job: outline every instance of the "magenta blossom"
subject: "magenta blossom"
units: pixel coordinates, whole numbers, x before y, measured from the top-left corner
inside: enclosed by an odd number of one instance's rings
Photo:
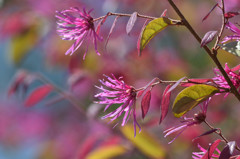
[[[56,19],[57,17],[58,19],[57,26],[57,30],[58,34],[62,37],[63,40],[75,40],[74,44],[69,48],[65,54],[68,55],[68,54],[72,55],[82,44],[85,39],[87,40],[87,47],[83,57],[84,60],[88,49],[88,47],[89,41],[91,36],[93,36],[93,41],[95,48],[96,53],[100,56],[100,54],[97,49],[97,39],[100,40],[102,39],[96,34],[94,25],[93,21],[93,18],[88,14],[90,14],[92,10],[91,9],[88,13],[84,8],[81,12],[78,8],[74,7],[76,8],[71,8],[67,10],[59,11],[57,11]]]
[[[239,67],[240,65],[234,68],[230,69],[227,64],[226,62],[224,70],[225,70],[226,74],[227,73],[233,84],[239,92],[240,88],[240,73],[239,71],[240,67]],[[224,76],[221,75],[219,69],[214,69],[214,71],[216,75],[214,78],[212,78],[214,81],[218,86],[223,88],[230,89],[230,87],[224,77]],[[224,96],[226,96],[230,93],[228,93]],[[235,71],[238,71],[236,74]]]
[[[181,133],[189,127],[191,127],[191,126],[200,124],[204,121],[205,121],[207,110],[208,104],[211,98],[209,98],[200,105],[201,111],[198,113],[193,115],[195,116],[190,118],[183,117],[183,121],[180,122],[185,123],[177,126],[175,126],[164,131],[164,133],[166,133],[164,137],[166,137],[173,133],[178,132],[176,131],[180,131],[169,143],[169,144],[173,142]]]
[[[192,155],[193,153],[192,158],[195,159],[202,159],[204,155],[209,151],[205,149],[198,144],[198,148],[199,148],[201,152],[193,152]],[[211,156],[210,155],[211,159],[216,159],[220,157],[220,155],[218,155],[222,152],[217,148],[214,150],[216,150],[218,154],[214,154],[214,152]]]
[[[102,92],[94,96],[101,100],[95,103],[103,104],[107,104],[104,110],[105,111],[110,107],[117,106],[115,105],[119,106],[113,111],[102,117],[102,119],[111,118],[111,121],[113,121],[119,117],[124,113],[124,114],[121,125],[124,126],[129,119],[132,113],[133,115],[134,135],[135,137],[136,135],[136,124],[139,128],[139,133],[141,130],[141,128],[136,119],[135,105],[137,92],[136,91],[133,87],[126,84],[125,84],[123,80],[121,80],[121,76],[118,80],[113,74],[113,78],[109,77],[105,75],[107,79],[107,81],[101,80],[100,81],[103,85],[112,90],[109,90],[102,87],[104,86],[96,87],[103,91]]]
[[[226,28],[232,31],[234,34],[229,36],[224,37],[223,41],[221,42],[224,43],[230,40],[240,40],[240,29],[237,28],[233,23],[229,22],[226,24]]]

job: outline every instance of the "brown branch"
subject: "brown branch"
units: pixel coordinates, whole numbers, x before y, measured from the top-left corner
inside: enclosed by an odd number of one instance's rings
[[[224,69],[220,63],[216,55],[217,55],[217,50],[213,49],[212,52],[206,45],[202,47],[204,48],[204,49],[208,54],[214,62],[224,77],[228,84],[231,88],[230,90],[236,97],[240,102],[240,95],[239,93],[228,76]],[[189,30],[199,43],[201,43],[202,39],[200,37],[192,27],[181,12],[172,0],[168,0],[168,1],[173,8],[181,19],[183,23],[183,25],[185,25],[188,30]]]

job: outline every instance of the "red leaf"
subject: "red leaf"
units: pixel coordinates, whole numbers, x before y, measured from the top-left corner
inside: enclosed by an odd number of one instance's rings
[[[15,93],[18,89],[21,84],[24,84],[24,80],[25,80],[27,76],[27,72],[25,71],[19,71],[17,74],[13,83],[10,87],[8,91],[8,97],[9,97]]]
[[[220,6],[217,4],[219,3],[215,4],[208,14],[204,17],[202,21],[206,20],[213,10],[218,6]]]
[[[48,84],[41,86],[36,89],[31,93],[27,99],[26,98],[25,105],[26,107],[30,107],[38,103],[39,102],[53,90],[53,86]]]
[[[165,89],[163,93],[161,104],[161,115],[159,123],[160,125],[161,123],[164,119],[166,116],[167,115],[170,102],[170,100],[171,92],[168,92],[169,88],[170,90],[171,85],[168,85]]]
[[[114,20],[114,21],[109,32],[106,42],[105,47],[105,49],[107,45],[110,37],[112,33],[117,21],[119,17],[118,15]]]
[[[77,158],[80,159],[81,159],[85,158],[88,153],[93,149],[95,144],[96,144],[97,140],[96,134],[95,136],[88,137],[86,140],[85,138],[85,140],[81,146],[78,153],[79,153]]]
[[[217,33],[217,31],[210,31],[206,33],[203,38],[201,42],[201,47],[205,46],[206,45],[212,41]]]
[[[142,90],[138,92],[137,95],[138,99],[141,95],[142,97],[142,93],[143,94],[145,90]]]
[[[142,115],[143,120],[148,111],[150,106],[151,95],[151,91],[149,91],[151,90],[147,91],[143,97],[142,101],[141,101]]]
[[[130,17],[126,26],[126,31],[128,35],[129,35],[137,19],[137,14],[139,13],[135,12],[133,13],[132,13]]]
[[[240,12],[228,12],[224,14],[224,17],[227,18],[228,18],[228,19],[240,14]]]
[[[192,83],[181,83],[180,86],[185,87],[189,87],[196,84]]]
[[[214,152],[218,145],[221,141],[219,138],[218,140],[217,140],[213,143],[211,144],[208,150],[205,154],[201,159],[207,159],[211,158]]]
[[[166,17],[167,13],[167,9],[165,9],[161,15],[160,17]]]
[[[141,31],[138,38],[137,44],[138,56],[141,56],[140,44],[141,42],[142,34],[144,30],[144,29],[146,26],[149,20],[147,19],[144,23],[142,27]]]
[[[143,96],[142,95],[148,87],[154,83],[158,78],[154,78],[154,79],[145,86],[144,86],[143,90],[140,90],[137,95],[137,97]]]
[[[211,79],[190,79],[187,81],[192,82],[202,84],[209,82],[215,82]]]
[[[96,28],[97,28],[96,31],[96,32],[99,36],[100,28],[100,27],[104,24],[106,20],[109,15],[109,14],[110,13],[106,14],[104,18],[99,22]]]

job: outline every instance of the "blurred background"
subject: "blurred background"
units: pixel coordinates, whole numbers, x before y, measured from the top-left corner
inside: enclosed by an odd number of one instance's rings
[[[63,41],[56,33],[56,24],[55,11],[67,9],[71,7],[86,8],[87,10],[94,9],[91,15],[95,18],[105,15],[109,12],[130,13],[136,12],[157,17],[167,8],[167,16],[174,19],[179,19],[166,0],[85,0],[0,0],[0,144],[0,159],[108,159],[112,158],[119,159],[134,159],[163,158],[169,159],[182,158],[191,158],[191,152],[198,151],[197,142],[205,148],[218,137],[211,135],[192,141],[193,138],[208,130],[206,126],[202,125],[190,128],[179,137],[172,144],[168,144],[175,135],[164,138],[163,131],[179,123],[170,112],[164,122],[159,126],[161,97],[166,85],[157,86],[153,89],[150,109],[145,119],[141,119],[140,99],[137,103],[137,118],[143,131],[134,138],[132,120],[128,121],[129,125],[123,127],[119,125],[113,128],[116,123],[110,123],[106,120],[102,120],[104,105],[94,104],[94,96],[98,91],[94,85],[100,85],[98,79],[104,79],[103,74],[109,75],[113,73],[117,77],[122,76],[126,83],[137,88],[144,86],[155,77],[165,80],[177,80],[185,76],[191,78],[210,78],[214,76],[213,70],[215,66],[208,56],[189,32],[183,27],[169,27],[155,37],[143,51],[141,58],[137,54],[137,40],[145,19],[138,19],[130,35],[126,34],[127,17],[119,18],[106,49],[104,47],[108,33],[115,17],[109,17],[106,22],[101,28],[100,33],[104,40],[97,45],[102,56],[97,56],[91,44],[85,60],[82,59],[85,49],[84,45],[70,57],[64,54],[73,43],[72,41]],[[216,127],[222,128],[223,133],[228,139],[240,142],[239,131],[240,120],[238,116],[240,112],[238,101],[231,95],[225,99],[221,96],[216,96],[209,105],[207,120]],[[212,0],[204,0],[200,1],[192,0],[181,0],[176,2],[180,9],[201,37],[210,30],[219,30],[221,25],[221,17],[219,9],[215,9],[205,22],[201,22],[203,18],[218,1]],[[52,92],[45,98],[32,107],[26,107],[24,103],[27,97],[37,88],[42,85],[41,81],[33,79],[36,73],[61,90],[69,93],[76,98],[83,112],[79,111],[72,103],[64,99],[56,92]],[[230,68],[239,64],[239,58],[221,50],[218,56],[223,65],[227,62]],[[226,5],[226,11],[240,11],[240,0],[227,0]],[[21,75],[30,77],[24,84],[11,91]],[[239,22],[239,16],[230,21]],[[171,101],[173,101],[179,89],[172,96]],[[198,106],[194,111],[199,111]],[[227,30],[224,34],[230,34]],[[209,47],[214,44],[210,42]]]

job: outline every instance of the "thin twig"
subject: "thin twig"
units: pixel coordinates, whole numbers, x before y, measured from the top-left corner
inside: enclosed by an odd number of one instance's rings
[[[225,142],[225,143],[229,143],[229,141],[222,133],[221,129],[218,128],[218,129],[219,130],[214,132],[221,137]],[[215,128],[211,125],[205,120],[204,122],[209,128],[213,130],[213,129],[217,129]],[[239,151],[240,151],[240,149],[236,144],[235,149]]]
[[[108,16],[112,16],[127,17],[131,17],[132,14],[118,13],[116,13],[108,12],[107,15]],[[137,13],[137,17],[146,19],[153,20],[157,18],[158,18],[160,17],[155,17],[144,15]],[[182,22],[178,20],[167,18],[170,20],[175,24],[178,25],[182,25]],[[103,19],[106,17],[106,15],[93,19],[93,22]]]
[[[222,14],[222,23],[220,31],[217,37],[217,39],[213,48],[214,50],[218,50],[220,47],[218,45],[220,41],[222,35],[226,24],[228,20],[226,19],[224,15],[225,15],[225,7],[224,0],[221,1],[221,4],[222,8],[221,6]]]

